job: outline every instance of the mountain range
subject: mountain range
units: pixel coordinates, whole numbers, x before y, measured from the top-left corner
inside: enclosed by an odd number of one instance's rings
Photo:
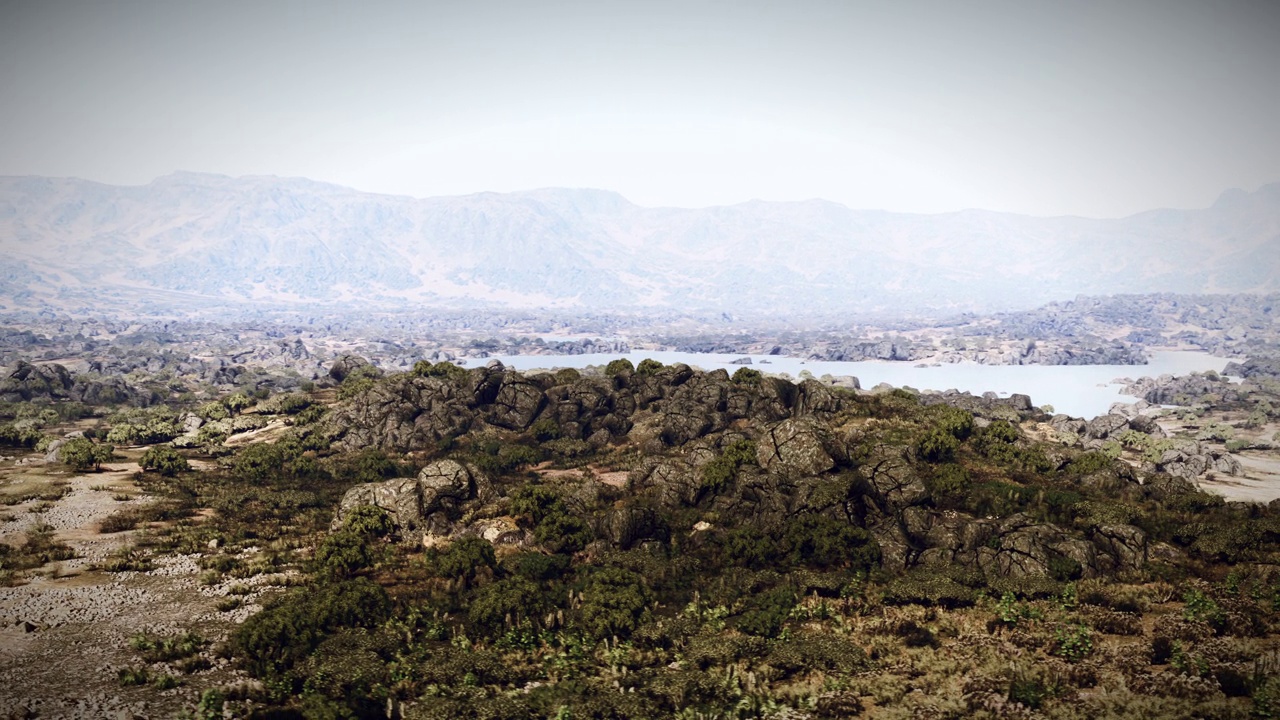
[[[826,201],[746,203],[697,209],[640,207],[611,191],[555,189],[420,199],[369,193],[304,179],[175,173],[142,186],[113,186],[74,178],[0,177],[0,309],[146,304],[150,309],[179,311],[192,305],[317,306],[390,309],[453,306],[762,313],[979,311],[1024,308],[1081,294],[1274,291],[1280,288],[1280,182],[1250,192],[1228,190],[1208,209],[1149,211],[1121,219],[1047,218],[974,210],[926,216],[854,209]]]

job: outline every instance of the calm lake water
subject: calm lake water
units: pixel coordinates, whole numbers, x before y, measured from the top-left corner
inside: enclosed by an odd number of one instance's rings
[[[910,363],[876,361],[848,362],[809,361],[782,356],[752,356],[654,351],[623,354],[635,365],[647,357],[668,364],[680,362],[705,370],[724,368],[731,373],[741,366],[730,363],[735,359],[750,357],[753,363],[750,367],[768,373],[786,373],[796,379],[805,369],[816,377],[849,375],[857,378],[864,389],[882,383],[924,390],[944,391],[951,389],[979,394],[990,390],[1003,397],[1013,393],[1028,394],[1036,406],[1052,405],[1056,411],[1078,417],[1091,418],[1107,412],[1113,402],[1134,402],[1137,398],[1118,394],[1122,386],[1112,380],[1165,374],[1182,375],[1210,370],[1221,372],[1229,360],[1198,351],[1155,352],[1148,365],[1036,366],[1001,366],[966,363],[919,368]],[[621,356],[614,354],[588,354],[563,356],[493,356],[505,365],[521,370],[566,368],[581,368],[591,365],[603,365]],[[468,365],[482,364],[488,360],[470,359]]]

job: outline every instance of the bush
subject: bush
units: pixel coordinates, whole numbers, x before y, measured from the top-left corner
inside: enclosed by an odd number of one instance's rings
[[[604,567],[591,576],[582,594],[581,621],[585,631],[597,638],[617,637],[626,638],[637,627],[650,601],[650,594],[640,575],[626,569],[614,567]]]
[[[1052,653],[1066,659],[1071,662],[1077,662],[1088,656],[1093,651],[1093,644],[1091,632],[1087,626],[1079,624],[1073,624],[1057,629]]]
[[[950,462],[959,446],[959,442],[955,436],[943,429],[936,428],[927,432],[916,445],[916,453],[922,459],[928,462],[939,463]]]
[[[384,589],[364,578],[292,591],[277,603],[252,616],[233,633],[230,646],[233,653],[241,658],[254,675],[261,676],[283,673],[307,656],[330,634],[342,628],[377,627],[390,616],[391,601]]]
[[[635,371],[637,375],[644,376],[649,376],[654,374],[665,366],[660,362],[649,358],[646,358],[640,362]]]
[[[392,518],[383,508],[369,505],[360,505],[350,511],[343,523],[343,529],[351,532],[363,538],[382,538],[391,535],[395,528]]]
[[[751,368],[744,367],[740,367],[732,374],[731,381],[735,384],[754,387],[759,386],[763,378],[763,374],[759,371]]]
[[[631,361],[625,358],[619,358],[607,364],[604,371],[607,376],[615,376],[624,373],[629,374],[633,374],[635,369]]]
[[[332,577],[339,578],[350,577],[362,570],[372,567],[378,561],[378,553],[374,552],[365,536],[344,528],[340,531],[330,535],[323,540],[316,551],[315,560],[318,571]]]
[[[455,541],[443,552],[435,556],[432,563],[437,575],[447,578],[462,580],[465,586],[470,586],[479,571],[486,568],[492,570],[496,568],[497,562],[492,544],[483,538],[468,536]]]
[[[784,625],[797,601],[794,593],[789,587],[781,586],[751,598],[746,607],[737,620],[736,625],[740,631],[753,635],[769,638],[776,637]]]
[[[108,445],[99,445],[85,438],[73,438],[65,443],[59,450],[59,460],[74,469],[80,471],[100,469],[101,464],[111,459],[115,447]]]
[[[153,471],[167,477],[172,477],[179,473],[191,470],[187,459],[171,448],[165,447],[153,447],[145,451],[139,461],[139,466],[144,470]]]
[[[508,626],[515,627],[536,623],[549,608],[538,586],[525,577],[515,576],[488,584],[478,590],[467,608],[468,621],[480,631],[491,636],[500,635]]]
[[[740,467],[746,464],[754,464],[756,460],[756,448],[754,443],[748,440],[738,440],[724,449],[723,453],[705,464],[702,469],[702,489],[714,493],[718,492],[726,487],[736,476]]]

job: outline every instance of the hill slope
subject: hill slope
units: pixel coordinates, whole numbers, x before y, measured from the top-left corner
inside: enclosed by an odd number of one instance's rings
[[[140,290],[180,293],[160,302],[177,306],[198,298],[276,303],[358,302],[387,306],[466,302],[502,306],[761,311],[779,310],[990,309],[1021,307],[1083,293],[1280,290],[1280,184],[1226,193],[1210,209],[1158,210],[1121,219],[1038,218],[974,210],[929,216],[853,210],[824,200],[793,203],[753,202],[701,209],[643,208],[605,191],[556,189],[424,199],[371,194],[306,180],[178,173],[139,187],[119,187],[72,179],[0,178],[0,305],[116,295],[121,302]]]

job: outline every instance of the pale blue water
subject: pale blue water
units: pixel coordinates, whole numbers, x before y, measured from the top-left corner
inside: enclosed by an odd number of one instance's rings
[[[992,390],[1003,397],[1014,392],[1029,395],[1036,406],[1052,405],[1055,411],[1089,419],[1107,412],[1112,403],[1137,401],[1134,397],[1119,394],[1122,385],[1111,383],[1118,378],[1136,378],[1163,374],[1184,375],[1194,371],[1222,371],[1229,360],[1198,351],[1176,351],[1156,352],[1148,365],[1036,366],[1002,366],[967,363],[920,368],[908,363],[876,361],[852,362],[809,361],[782,356],[753,356],[653,351],[623,355],[635,364],[648,357],[666,364],[681,362],[705,370],[724,368],[731,373],[740,367],[729,362],[742,357],[752,357],[752,368],[768,373],[786,373],[797,379],[805,369],[816,377],[850,375],[858,378],[862,388],[870,388],[882,382],[896,387],[909,386],[917,389],[942,391],[952,389],[979,394]],[[521,370],[603,365],[621,356],[614,354],[588,354],[564,356],[493,356],[505,365]],[[470,358],[467,365],[488,362]]]

